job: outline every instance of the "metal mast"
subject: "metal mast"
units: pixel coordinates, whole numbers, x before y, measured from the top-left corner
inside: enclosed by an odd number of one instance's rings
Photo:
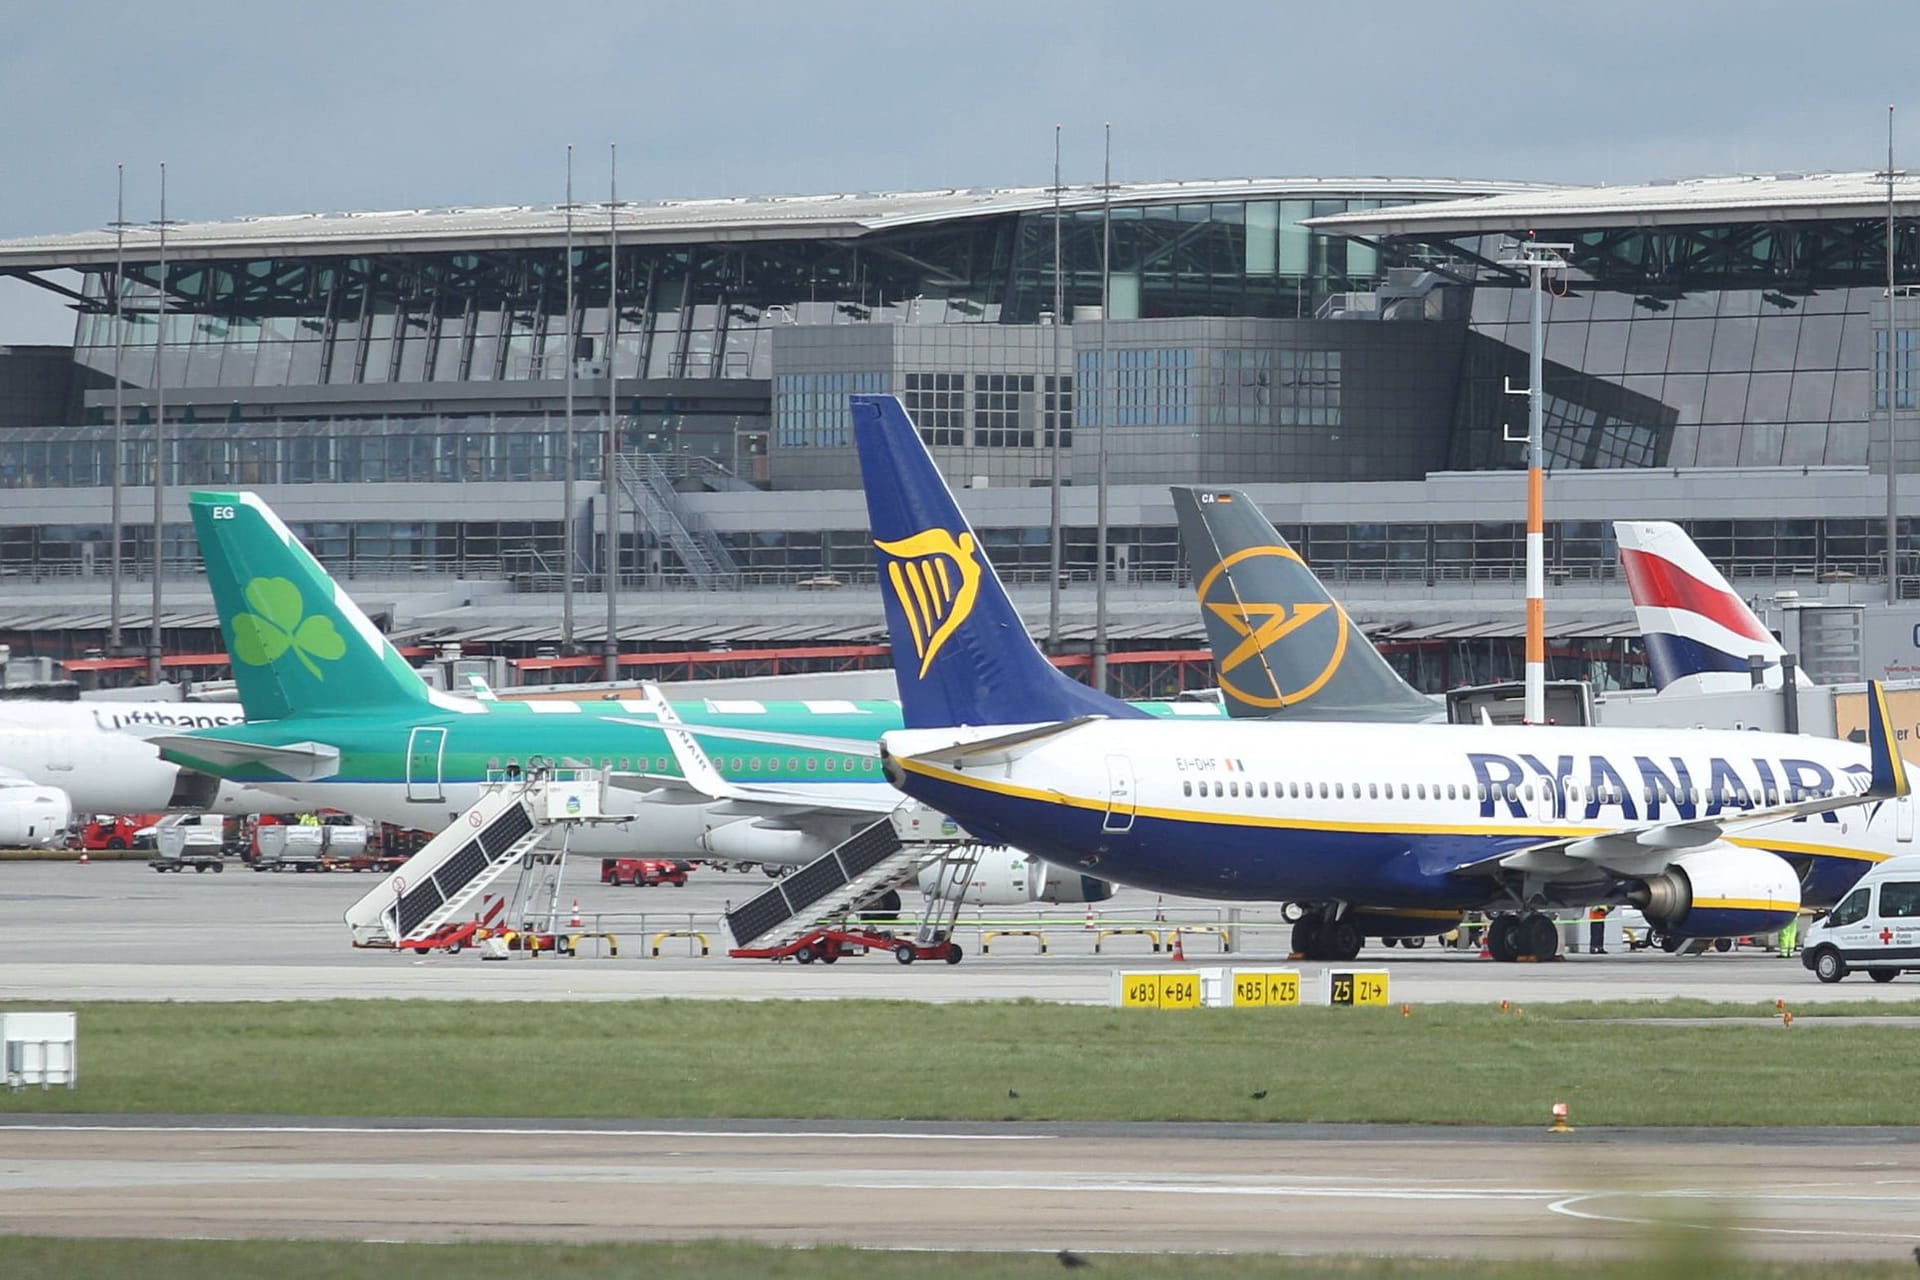
[[[1896,336],[1894,324],[1895,294],[1894,187],[1894,106],[1890,103],[1888,110],[1887,206],[1885,236],[1887,291],[1885,339],[1886,343],[1887,483],[1886,512],[1886,539],[1888,562],[1888,601],[1893,604],[1900,599],[1898,560],[1898,469],[1896,453]]]
[[[566,150],[565,241],[565,286],[566,332],[565,343],[563,514],[563,586],[562,653],[571,656],[575,650],[574,586],[575,552],[575,455],[574,392],[576,346],[575,321],[573,217],[574,213],[573,180],[573,145],[568,143]]]
[[[617,406],[617,381],[616,348],[619,319],[617,295],[617,144],[610,144],[609,247],[609,292],[607,358],[607,416],[605,450],[606,535],[606,631],[603,643],[604,679],[612,683],[618,679],[617,590],[619,565],[616,410]]]
[[[166,373],[164,359],[166,342],[167,296],[168,289],[166,243],[167,226],[166,197],[166,166],[163,161],[160,165],[157,329],[154,385],[156,402],[152,496],[153,577],[151,599],[152,615],[148,646],[148,684],[160,683],[162,664],[162,578],[164,554],[163,500],[164,496],[164,456],[166,443],[165,400]]]
[[[1531,292],[1529,374],[1526,391],[1517,393],[1508,383],[1508,392],[1527,396],[1529,411],[1527,442],[1527,533],[1525,679],[1524,715],[1526,724],[1545,724],[1544,545],[1544,497],[1543,278],[1548,271],[1565,272],[1572,249],[1571,244],[1547,244],[1529,240],[1521,244],[1519,258],[1504,260],[1500,265],[1527,268]]]
[[[114,386],[111,476],[110,611],[108,653],[118,657],[123,645],[122,616],[123,465],[123,385],[122,368],[125,340],[122,298],[124,287],[124,237],[126,224],[124,202],[124,163],[116,164],[117,198],[115,223],[116,250],[112,305],[115,338],[113,376]]]
[[[1062,564],[1062,477],[1061,470],[1065,396],[1060,367],[1061,328],[1064,322],[1061,243],[1061,125],[1055,124],[1053,198],[1053,293],[1051,431],[1050,555],[1048,631],[1047,648],[1050,653],[1060,653],[1061,568]]]
[[[1107,692],[1108,620],[1108,504],[1107,439],[1112,422],[1111,372],[1109,368],[1109,336],[1111,320],[1111,124],[1104,125],[1105,157],[1103,166],[1102,245],[1102,309],[1099,352],[1099,433],[1097,453],[1096,602],[1095,632],[1092,647],[1092,683],[1096,689]]]

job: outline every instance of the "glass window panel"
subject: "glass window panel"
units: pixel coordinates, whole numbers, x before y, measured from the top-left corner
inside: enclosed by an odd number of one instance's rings
[[[1612,378],[1624,372],[1630,325],[1618,322],[1594,323],[1590,326],[1585,354],[1581,368],[1591,375]]]
[[[1794,368],[1802,321],[1797,315],[1769,315],[1760,317],[1752,367],[1757,371],[1790,370]]]
[[[1822,465],[1825,460],[1828,441],[1828,425],[1822,422],[1793,422],[1786,426],[1781,462],[1785,465]]]
[[[1741,438],[1739,460],[1741,465],[1756,466],[1777,466],[1780,462],[1784,436],[1784,426],[1777,422],[1749,422],[1740,434]]]
[[[1265,202],[1255,201],[1246,206],[1244,265],[1245,274],[1250,277],[1271,277],[1276,274],[1278,263],[1278,234],[1280,222],[1280,208],[1278,202]]]
[[[1738,461],[1741,429],[1737,423],[1703,423],[1698,429],[1698,449],[1696,465],[1703,467],[1728,467],[1736,465]]]
[[[1749,316],[1723,317],[1715,326],[1710,368],[1713,373],[1746,371],[1753,368],[1754,348],[1758,326],[1758,318]]]
[[[1838,315],[1818,315],[1803,317],[1793,366],[1800,369],[1821,369],[1835,367],[1838,362],[1844,319]]]
[[[1721,422],[1739,423],[1745,419],[1749,377],[1745,374],[1716,374],[1707,379],[1707,392],[1702,421],[1710,423]]]
[[[1630,323],[1626,372],[1631,373],[1662,373],[1667,371],[1670,345],[1674,327],[1673,321],[1662,318],[1639,318]]]
[[[1832,405],[1835,379],[1835,373],[1829,369],[1803,369],[1793,375],[1788,411],[1789,420],[1799,422],[1826,422]]]
[[[1788,398],[1793,375],[1789,373],[1770,372],[1752,374],[1747,396],[1746,417],[1749,421],[1782,422],[1788,417]]]
[[[1863,368],[1836,372],[1833,401],[1829,417],[1830,421],[1864,421],[1867,416],[1871,393],[1871,374]]]
[[[1278,244],[1278,268],[1280,275],[1305,276],[1310,269],[1312,234],[1298,223],[1312,215],[1311,201],[1280,201]]]
[[[1660,399],[1677,413],[1677,421],[1681,423],[1696,423],[1703,420],[1706,394],[1706,376],[1699,374],[1672,375],[1666,378]]]
[[[1667,367],[1669,372],[1706,372],[1713,344],[1714,322],[1705,320],[1675,321]]]
[[[1588,326],[1584,322],[1562,323],[1544,325],[1546,332],[1545,360],[1570,369],[1583,369]]]

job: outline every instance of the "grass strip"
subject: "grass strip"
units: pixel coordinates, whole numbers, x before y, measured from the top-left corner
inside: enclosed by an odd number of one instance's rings
[[[1061,1275],[1063,1266],[1054,1254],[895,1253],[837,1248],[780,1248],[731,1243],[564,1245],[522,1244],[375,1244],[359,1242],[75,1240],[40,1237],[0,1237],[0,1272],[13,1280],[112,1280],[137,1275],[143,1280],[205,1280],[209,1276],[272,1275],[277,1280],[343,1280],[375,1275],[405,1276],[409,1280],[472,1280],[476,1276],[556,1276],[571,1280],[658,1275],[765,1280],[917,1280],[949,1276],[980,1280],[1031,1280]],[[1714,1237],[1657,1242],[1646,1257],[1607,1262],[1539,1261],[1430,1260],[1364,1257],[1307,1259],[1269,1255],[1092,1255],[1085,1270],[1106,1280],[1356,1280],[1535,1280],[1545,1273],[1562,1280],[1793,1280],[1830,1275],[1872,1280],[1911,1276],[1913,1263],[1770,1264],[1736,1261]]]
[[[0,1111],[475,1117],[1298,1121],[1543,1125],[1553,1101],[1568,1102],[1576,1125],[1737,1126],[1920,1124],[1920,1091],[1912,1088],[1913,1030],[1896,1025],[1802,1031],[1772,1023],[1709,1028],[1621,1025],[1590,1017],[1461,1005],[1384,1009],[1129,1011],[1032,1003],[931,1004],[867,1001],[502,1003],[345,1001],[243,1004],[104,1003],[79,1007],[81,1088],[0,1093]],[[1612,1016],[1668,1007],[1624,1003],[1602,1007]]]

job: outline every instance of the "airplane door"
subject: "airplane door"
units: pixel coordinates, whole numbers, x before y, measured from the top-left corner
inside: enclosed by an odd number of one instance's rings
[[[1135,785],[1130,759],[1124,756],[1110,755],[1106,758],[1109,783],[1107,809],[1102,830],[1109,832],[1130,832],[1135,816]]]
[[[1901,796],[1895,802],[1896,841],[1902,843],[1911,843],[1914,836],[1915,819],[1911,796]]]
[[[442,783],[442,762],[447,731],[443,728],[420,727],[412,730],[409,737],[406,780],[408,801],[441,802],[444,798]]]

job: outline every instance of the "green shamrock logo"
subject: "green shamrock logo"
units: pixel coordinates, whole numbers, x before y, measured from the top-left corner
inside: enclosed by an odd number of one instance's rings
[[[328,617],[304,617],[304,603],[299,589],[291,580],[276,577],[252,579],[245,587],[244,596],[254,612],[239,614],[233,621],[236,658],[247,665],[262,666],[271,663],[291,649],[315,679],[325,679],[314,658],[329,662],[345,656],[346,644]]]

